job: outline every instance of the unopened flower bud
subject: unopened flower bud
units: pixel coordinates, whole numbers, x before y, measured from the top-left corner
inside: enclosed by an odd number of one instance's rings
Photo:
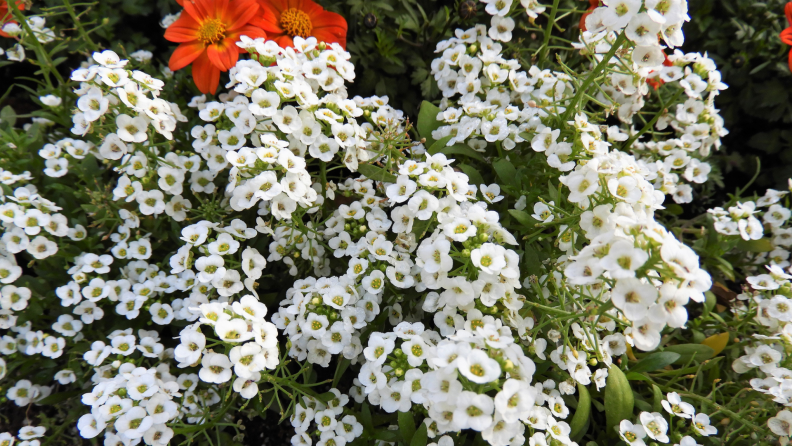
[[[365,26],[370,29],[372,29],[376,27],[378,22],[378,19],[376,15],[372,13],[369,13],[364,16],[363,21],[364,26]]]
[[[477,2],[473,0],[464,0],[459,6],[458,12],[460,17],[464,20],[470,19],[474,17],[477,12]]]

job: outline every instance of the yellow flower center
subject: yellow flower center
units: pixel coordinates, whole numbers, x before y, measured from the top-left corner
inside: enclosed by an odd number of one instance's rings
[[[206,45],[211,45],[223,40],[226,36],[226,25],[219,19],[214,18],[206,20],[202,23],[199,29],[199,39]]]
[[[283,29],[284,33],[290,36],[296,36],[307,37],[311,35],[312,25],[310,18],[306,12],[296,8],[289,8],[281,13],[280,26]]]

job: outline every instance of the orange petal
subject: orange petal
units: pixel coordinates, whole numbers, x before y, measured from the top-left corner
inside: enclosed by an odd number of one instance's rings
[[[245,25],[236,30],[235,30],[233,34],[229,34],[229,38],[233,38],[233,42],[239,41],[239,36],[244,35],[252,39],[255,39],[260,37],[266,39],[268,35],[264,30],[256,26],[250,25]]]
[[[222,18],[227,10],[229,0],[193,0],[198,4],[201,9],[206,10],[209,17],[218,18]]]
[[[184,43],[178,46],[172,55],[169,62],[169,68],[173,71],[175,71],[185,67],[190,64],[203,54],[205,50],[203,43],[197,41],[190,43]]]
[[[788,61],[789,67],[791,72],[792,70],[792,49],[789,54]]]
[[[226,39],[214,45],[208,46],[206,50],[208,56],[213,65],[222,71],[226,71],[235,65],[238,59],[238,52],[234,49],[238,47],[235,44],[236,39],[225,38]]]
[[[206,53],[204,53],[193,62],[193,77],[196,87],[204,94],[209,93],[214,94],[216,91],[219,84],[220,72],[209,59]]]
[[[788,28],[787,28],[780,33],[779,36],[782,42],[788,45],[792,45],[792,27]]]
[[[259,7],[255,0],[237,0],[229,6],[225,14],[224,22],[231,24],[226,28],[230,31],[233,31],[247,24],[258,13]]]
[[[194,19],[200,24],[209,16],[208,12],[204,9],[202,9],[200,5],[192,0],[187,0],[189,1],[184,2],[184,12],[185,12]],[[183,17],[186,14],[182,14]]]
[[[332,32],[337,33],[335,34],[345,36],[347,32],[347,22],[341,15],[327,11],[323,11],[322,13],[314,16],[311,19],[312,24],[314,29],[319,28],[334,28]]]
[[[164,36],[168,41],[180,43],[193,41],[199,39],[199,30],[200,24],[189,14],[182,14],[179,19],[168,27],[165,32]]]
[[[282,12],[291,7],[291,6],[287,0],[257,0],[261,8],[271,10],[279,17]]]
[[[785,14],[789,24],[792,25],[792,2],[788,2],[785,6]]]

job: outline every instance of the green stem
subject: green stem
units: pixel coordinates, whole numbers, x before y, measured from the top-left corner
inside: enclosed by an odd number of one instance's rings
[[[568,121],[570,118],[572,113],[577,110],[576,104],[581,101],[586,92],[589,87],[605,68],[618,50],[627,39],[625,34],[623,31],[614,42],[610,50],[595,67],[585,80],[568,106],[563,116],[563,121]]]
[[[79,18],[76,13],[72,5],[69,0],[63,0],[65,6],[72,20],[80,35],[84,41],[89,47],[92,51],[96,51],[100,48],[91,39],[81,23]]]
[[[547,54],[549,51],[549,42],[552,32],[560,0],[554,0],[551,9],[550,13],[548,17],[548,22],[544,34],[543,42],[541,52],[539,57],[539,61],[543,62],[547,56]]]
[[[649,131],[653,127],[665,110],[665,105],[661,106],[661,110],[656,113],[652,120],[646,123],[640,131],[628,139],[623,146],[625,150],[629,150],[629,149],[634,142],[645,133]],[[684,90],[679,89],[671,99],[668,103],[674,103],[679,97]]]

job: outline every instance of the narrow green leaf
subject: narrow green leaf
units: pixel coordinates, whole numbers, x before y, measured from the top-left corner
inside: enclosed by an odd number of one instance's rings
[[[36,402],[36,404],[41,405],[53,405],[64,401],[82,394],[85,392],[81,391],[71,391],[69,392],[63,392],[52,394]]]
[[[617,436],[616,428],[622,420],[627,419],[632,417],[634,407],[635,403],[632,389],[625,375],[617,366],[613,365],[608,370],[608,376],[605,391],[606,432],[610,436]]]
[[[512,215],[520,224],[526,228],[533,228],[537,222],[534,218],[530,216],[527,212],[514,209],[509,209],[508,211],[510,215]]]
[[[587,427],[591,409],[591,398],[588,389],[584,386],[578,383],[577,386],[579,395],[577,407],[570,423],[570,428],[571,430],[569,436],[574,440],[579,440],[586,432],[585,428]]]
[[[678,353],[667,351],[655,352],[647,356],[630,368],[630,372],[649,372],[663,368],[674,363],[682,356]]]
[[[334,375],[333,382],[331,387],[336,388],[342,376],[349,366],[351,362],[345,358],[341,358],[338,364]]]
[[[447,143],[453,138],[453,135],[449,135],[444,137],[439,140],[435,141],[426,151],[431,154],[435,154],[439,152],[442,152],[444,148],[446,148]]]
[[[464,144],[456,144],[449,147],[445,146],[440,148],[437,152],[432,153],[443,153],[447,155],[461,155],[476,159],[477,161],[485,162],[483,155]],[[443,140],[441,140],[434,144],[438,144]]]
[[[414,418],[412,412],[408,411],[406,412],[398,412],[398,425],[401,432],[402,437],[405,444],[410,444],[415,433],[416,429]]]
[[[369,164],[360,164],[358,167],[358,172],[359,172],[368,178],[377,181],[394,183],[398,180],[396,176],[379,167]]]
[[[426,446],[428,441],[427,428],[425,423],[421,423],[421,424],[413,436],[409,446]]]
[[[712,358],[715,354],[714,350],[708,346],[700,344],[681,344],[679,345],[674,345],[665,347],[665,352],[672,352],[677,353],[681,356],[673,363],[679,365],[684,365],[692,360],[699,362]]]
[[[663,393],[657,385],[653,384],[652,383],[653,399],[653,411],[662,413],[662,403],[661,403],[664,398]]]
[[[458,167],[467,175],[469,179],[469,183],[477,185],[484,184],[484,181],[480,173],[476,169],[469,165],[464,164],[460,164],[456,166]]]
[[[369,406],[368,402],[364,402],[361,409],[361,422],[366,430],[373,433],[374,427],[373,429],[372,417]]]
[[[502,183],[513,186],[518,187],[519,183],[517,177],[517,173],[515,168],[511,162],[505,159],[501,159],[494,163],[493,162],[493,167],[496,172]]]
[[[412,231],[416,236],[419,241],[427,231],[433,219],[426,220],[422,220],[414,219]]]
[[[742,251],[755,252],[769,252],[773,250],[774,246],[769,238],[764,238],[757,240],[740,240],[737,244],[737,249]]]
[[[432,137],[432,132],[441,126],[441,122],[437,121],[437,115],[440,111],[439,107],[427,101],[422,101],[418,117],[417,128],[419,135],[427,140],[427,145],[430,145],[434,140]]]

